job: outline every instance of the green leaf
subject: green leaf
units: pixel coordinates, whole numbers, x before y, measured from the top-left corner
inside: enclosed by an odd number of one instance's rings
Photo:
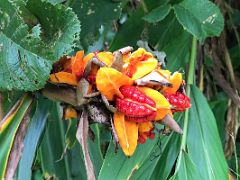
[[[191,90],[192,93],[191,98],[191,105],[189,117],[189,122],[187,138],[187,147],[189,156],[197,167],[199,171],[203,178],[201,179],[228,179],[228,169],[226,161],[224,155],[216,124],[216,121],[212,112],[204,96],[196,87],[192,87]]]
[[[24,142],[24,148],[22,156],[19,164],[18,175],[18,179],[23,179],[27,180],[28,179],[30,180],[32,175],[32,167],[39,142],[46,123],[47,118],[49,113],[49,110],[53,104],[51,101],[41,98],[37,101],[36,110],[32,118],[31,123],[28,128],[28,129]]]
[[[171,6],[169,4],[165,4],[163,5],[158,7],[153,10],[148,14],[143,17],[144,20],[150,23],[153,23],[158,22],[164,19],[169,13],[171,9]]]
[[[30,97],[31,96],[25,95],[15,104],[11,110],[0,123],[0,157],[1,161],[0,166],[0,179],[3,179],[4,177],[8,161],[12,147],[14,141],[16,137],[15,136],[23,118],[25,114],[30,106],[32,102],[32,98]]]
[[[67,0],[42,0],[48,2],[54,5],[57,4],[61,3]]]
[[[66,147],[69,149],[70,149],[74,146],[77,139],[76,138],[77,125],[78,123],[77,119],[72,119],[68,120],[68,126],[66,131],[65,138]]]
[[[171,71],[175,71],[178,70],[186,65],[189,60],[189,54],[190,50],[189,46],[190,42],[190,34],[186,32],[178,22],[172,11],[165,19],[157,24],[157,26],[150,26],[149,31],[149,43],[155,46],[158,50],[163,51],[166,53],[167,68]]]
[[[43,173],[45,177],[54,176],[58,178],[59,179],[70,179],[71,177],[71,171],[69,165],[69,157],[66,153],[62,158],[66,145],[65,146],[64,133],[64,127],[60,112],[60,105],[57,103],[55,103],[50,111],[48,122],[49,123],[46,130],[44,137],[39,150],[39,154],[41,159],[41,165]]]
[[[72,11],[60,5],[52,5],[46,2],[30,0],[25,4],[18,2],[19,3],[14,5],[12,1],[5,0],[0,2],[0,47],[0,89],[5,89],[10,90],[12,89],[30,91],[36,90],[44,86],[52,67],[52,63],[65,53],[69,53],[71,51],[80,29],[79,21]],[[24,19],[20,16],[23,15]]]
[[[139,9],[135,11],[135,12],[123,25],[119,30],[114,39],[109,49],[113,51],[126,46],[136,46],[136,42],[141,38],[141,34],[143,30],[144,26],[144,22],[142,19],[144,13],[142,9]]]
[[[111,143],[108,148],[102,167],[98,178],[99,180],[110,179],[126,179],[131,178],[131,177],[143,164],[146,160],[150,160],[150,156],[153,148],[154,148],[157,141],[156,137],[154,141],[148,141],[143,145],[138,145],[137,149],[131,157],[129,158],[125,156],[121,149],[120,148],[116,154],[114,151],[114,145],[111,141]]]
[[[155,149],[152,150],[151,155],[154,157],[153,155],[157,155],[156,156],[153,160],[147,159],[139,169],[138,171],[134,173],[132,179],[156,179],[156,177],[160,180],[166,180],[169,175],[173,167],[179,152],[180,144],[180,135],[176,133],[173,133],[169,136],[164,136],[160,138],[161,143],[160,147],[156,146]]]
[[[113,0],[103,0],[99,1],[93,0],[76,0],[71,6],[78,16],[82,24],[82,29],[80,37],[81,41],[81,45],[87,50],[88,46],[92,45],[97,38],[98,38],[99,28],[103,25],[110,23],[111,24],[113,20],[117,20],[119,18],[121,11],[121,3],[112,1]]]
[[[101,125],[94,123],[96,124],[91,125],[91,129],[92,129],[95,136],[93,142],[89,137],[88,140],[88,144],[89,152],[94,168],[94,172],[96,176],[96,178],[99,173],[103,163],[103,155],[101,149],[100,135],[101,133]]]
[[[191,0],[185,0],[180,3],[173,6],[174,8],[175,13],[178,20],[186,30],[192,34],[198,39],[203,40],[208,37],[213,36],[219,36],[224,26],[224,20],[222,15],[219,9],[215,4],[208,0],[197,0],[199,1]]]
[[[181,162],[180,166],[178,170],[170,179],[171,180],[179,180],[186,179],[192,180],[190,179],[198,180],[202,180],[201,174],[200,173],[196,166],[186,152],[183,151],[183,153],[180,160]]]

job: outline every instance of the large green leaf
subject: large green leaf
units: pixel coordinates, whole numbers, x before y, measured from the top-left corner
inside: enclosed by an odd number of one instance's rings
[[[144,26],[144,22],[142,19],[144,13],[142,9],[139,9],[135,11],[135,12],[122,26],[119,30],[114,39],[109,49],[114,51],[114,50],[127,46],[136,46],[136,44],[137,40],[141,39],[141,34],[143,30]]]
[[[158,7],[151,11],[150,13],[143,17],[143,19],[150,23],[158,22],[162,20],[167,16],[171,9],[171,6],[169,4],[165,4],[163,5]]]
[[[204,179],[228,179],[228,169],[226,161],[224,155],[216,124],[216,121],[212,112],[204,96],[196,87],[192,87],[191,90],[192,93],[191,98],[191,105],[189,117],[189,122],[187,138],[187,147],[189,156],[194,163],[197,167],[203,178]]]
[[[0,123],[0,157],[1,161],[0,166],[0,179],[3,179],[4,177],[8,161],[15,137],[17,136],[15,136],[23,118],[26,113],[32,102],[32,98],[30,96],[26,95],[19,100],[11,110]]]
[[[149,40],[150,44],[154,45],[158,50],[163,51],[166,53],[166,60],[167,68],[171,71],[175,71],[185,66],[189,59],[189,54],[190,50],[189,46],[190,42],[190,34],[184,30],[178,22],[173,12],[171,12],[167,17],[156,25],[151,25],[149,28]]]
[[[129,158],[125,156],[121,149],[120,148],[116,154],[114,151],[114,144],[112,143],[110,144],[108,149],[98,178],[99,180],[110,179],[127,179],[131,177],[143,164],[146,160],[150,160],[150,156],[155,145],[157,141],[156,137],[154,141],[148,141],[143,145],[138,145],[137,149],[134,154],[134,155]]]
[[[81,45],[87,50],[88,46],[92,45],[97,38],[98,31],[101,25],[107,24],[108,23],[112,23],[113,20],[117,20],[119,18],[121,10],[121,3],[119,2],[115,2],[111,0],[103,0],[99,1],[93,0],[76,0],[71,6],[78,16],[82,24],[81,39]]]
[[[208,0],[197,0],[199,1],[191,0],[185,0],[175,5],[174,6],[175,13],[177,18],[184,28],[185,29],[192,34],[197,38],[202,40],[210,36],[216,36],[220,35],[221,31],[223,30],[224,24],[224,20],[222,15],[218,7],[210,1]]]
[[[64,134],[65,134],[63,121],[62,120],[60,111],[60,107],[58,103],[55,103],[50,111],[48,122],[49,123],[46,130],[43,140],[40,147],[39,152],[41,163],[42,170],[45,177],[49,177],[54,176],[60,179],[70,179],[71,177],[71,170],[69,164],[69,157],[66,153],[62,158],[66,145],[65,146]]]
[[[195,179],[193,180],[202,180],[202,177],[200,173],[197,168],[197,166],[193,163],[191,159],[186,152],[183,151],[183,155],[182,155],[180,160],[181,162],[180,166],[176,174],[169,179],[174,180],[182,180],[182,179],[186,180],[190,179],[189,180]]]
[[[17,178],[20,179],[30,180],[31,179],[32,171],[32,167],[36,153],[39,142],[46,123],[47,118],[50,110],[53,104],[51,101],[44,99],[41,98],[37,101],[36,110],[32,118],[31,123],[28,128],[28,129],[24,142],[24,148],[22,156],[19,165],[18,174]]]
[[[13,89],[22,90],[30,90],[32,91],[43,87],[52,67],[52,63],[65,53],[69,53],[71,51],[80,29],[79,21],[73,12],[61,5],[53,5],[46,2],[30,0],[26,4],[15,1],[19,4],[14,4],[13,1],[4,0],[0,2],[0,48],[0,89],[5,89],[9,90]]]
[[[134,173],[132,179],[153,179],[166,180],[169,175],[173,167],[179,152],[180,144],[180,135],[175,133],[173,133],[168,137],[163,137],[160,139],[161,143],[160,147],[156,146],[155,149],[152,150],[151,155],[153,158],[153,160],[149,159],[146,159],[142,166]],[[155,155],[157,156],[155,158],[154,155]]]

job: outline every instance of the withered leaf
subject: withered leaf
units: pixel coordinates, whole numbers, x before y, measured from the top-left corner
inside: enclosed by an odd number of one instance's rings
[[[93,180],[97,179],[95,177],[93,165],[89,154],[87,141],[88,137],[89,126],[88,115],[88,114],[85,108],[83,108],[82,114],[80,118],[79,124],[77,130],[76,137],[80,144],[81,144],[83,153],[85,166],[87,174],[88,180]]]

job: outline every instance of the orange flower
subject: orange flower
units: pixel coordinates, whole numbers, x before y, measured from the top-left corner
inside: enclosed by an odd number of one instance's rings
[[[111,101],[119,99],[120,103],[120,109],[122,106],[121,112],[117,111],[114,115],[114,124],[119,141],[121,147],[123,151],[127,156],[131,156],[134,152],[137,146],[138,138],[144,138],[145,140],[149,137],[153,138],[154,134],[151,132],[150,127],[152,128],[151,120],[159,120],[159,117],[164,117],[167,113],[171,113],[170,109],[170,105],[163,95],[157,91],[153,89],[146,87],[138,87],[132,86],[133,82],[129,77],[112,68],[104,67],[98,70],[96,77],[96,84],[97,88],[107,99]],[[134,107],[135,106],[142,106],[142,108],[146,108],[146,113],[152,113],[146,116],[144,111],[135,110],[137,114],[135,119],[138,119],[138,122],[144,122],[148,121],[150,123],[138,123],[133,120],[131,121],[131,112],[127,115],[122,112],[128,111],[132,111],[130,109],[126,109],[126,107],[122,107],[125,102],[127,106],[131,103],[135,103]],[[132,97],[127,95],[129,89],[138,91],[139,97]],[[123,92],[122,88],[127,86],[130,88],[125,88],[127,92]],[[148,97],[152,99],[147,99],[145,103],[143,99]],[[142,99],[139,99],[140,95]],[[148,130],[144,130],[145,127]],[[148,118],[152,117],[152,119]],[[160,111],[165,110],[167,111]]]

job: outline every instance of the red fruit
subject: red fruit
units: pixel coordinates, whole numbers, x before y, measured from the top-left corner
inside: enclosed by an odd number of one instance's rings
[[[166,99],[167,99],[172,106],[172,111],[175,112],[179,112],[183,111],[187,108],[190,108],[191,104],[190,103],[190,98],[185,95],[185,94],[178,92],[174,93],[176,94],[165,94]]]
[[[118,111],[123,113],[125,116],[126,120],[137,122],[145,122],[150,121],[154,119],[156,115],[156,103],[150,98],[140,91],[137,87],[133,86],[123,86],[119,89],[124,97],[123,99],[119,98],[116,99],[116,104]]]

